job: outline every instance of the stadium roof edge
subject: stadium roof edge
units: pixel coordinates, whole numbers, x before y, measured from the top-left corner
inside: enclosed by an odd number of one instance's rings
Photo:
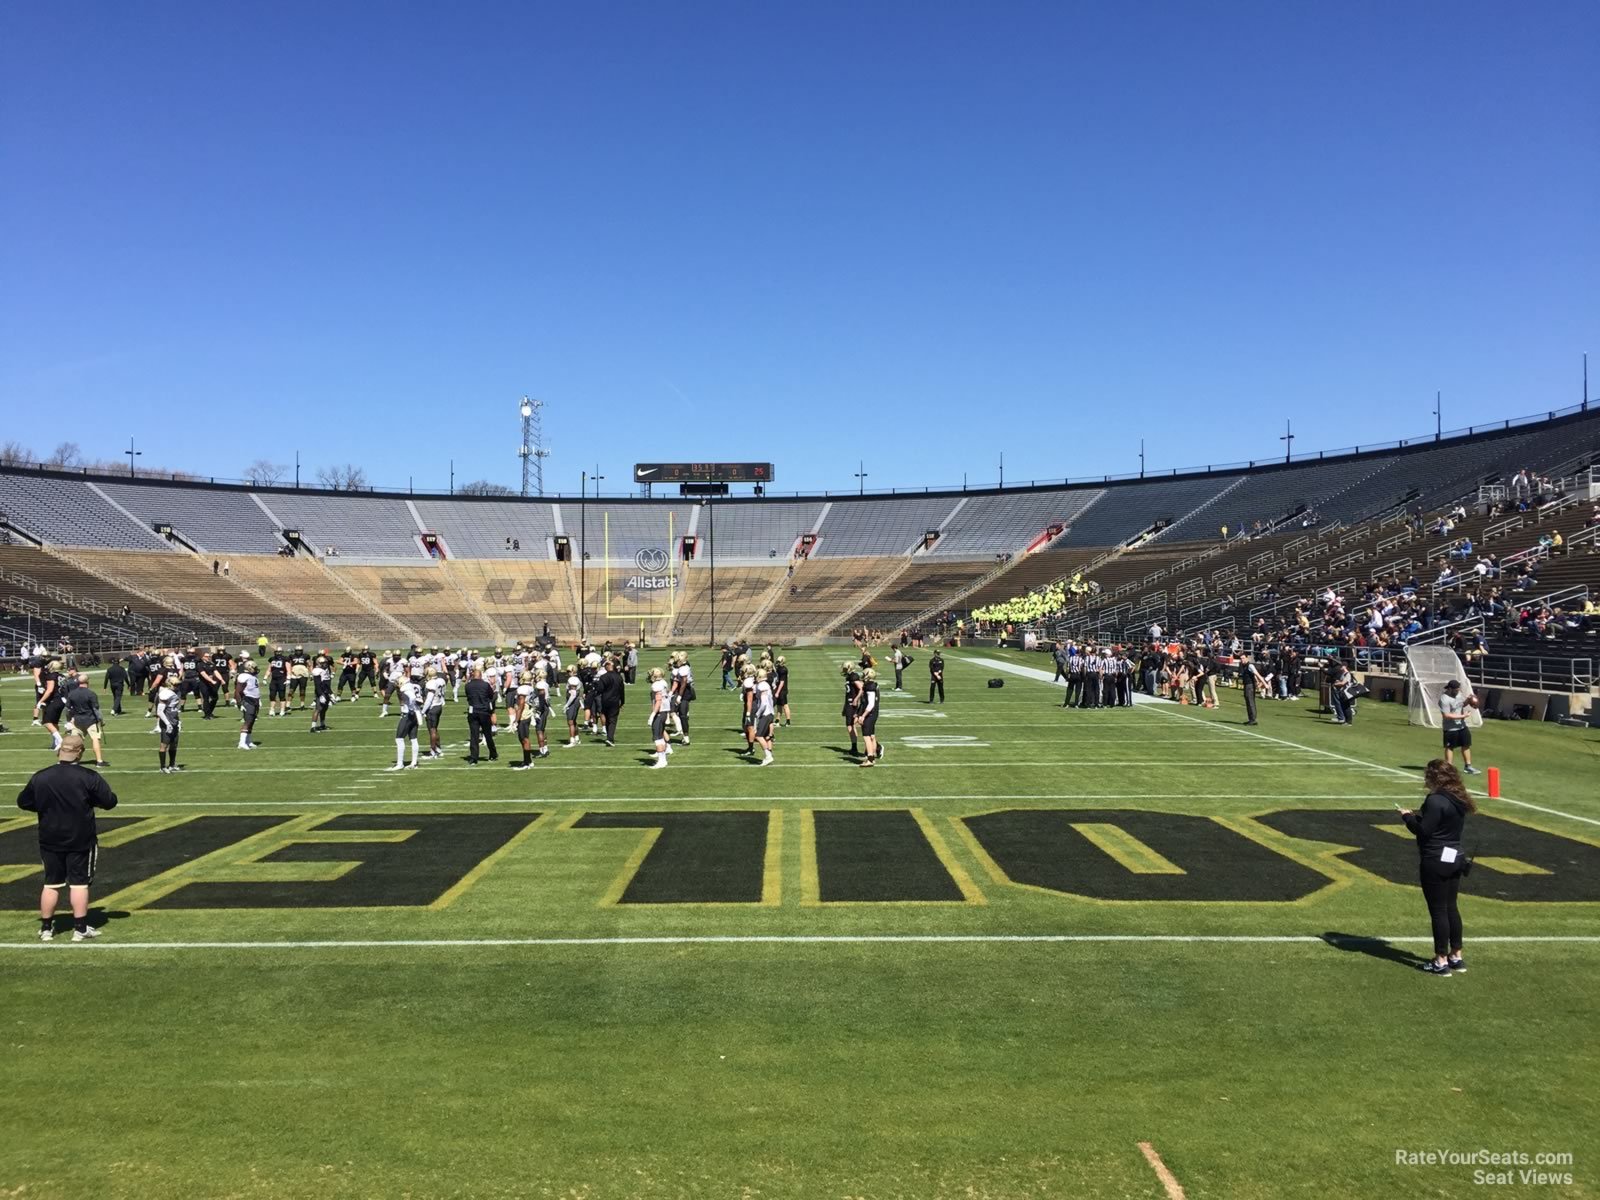
[[[1244,472],[1269,472],[1340,461],[1355,462],[1383,455],[1418,452],[1439,446],[1500,437],[1600,416],[1600,405],[1576,404],[1563,409],[1427,436],[1335,450],[1305,452],[1287,457],[1093,477],[1036,480],[1004,487],[942,486],[858,490],[852,489],[781,493],[767,490],[763,496],[733,495],[718,499],[717,503],[816,502],[917,497],[1007,495],[1035,492],[1103,488],[1169,480],[1227,476]],[[670,495],[644,497],[634,493],[605,493],[584,497],[548,492],[540,496],[500,495],[471,495],[435,489],[389,488],[333,489],[310,485],[257,484],[242,480],[215,477],[130,475],[32,464],[0,464],[0,473],[124,484],[293,495],[303,494],[395,499],[446,499],[465,502],[655,504],[670,502],[697,504],[702,498]]]

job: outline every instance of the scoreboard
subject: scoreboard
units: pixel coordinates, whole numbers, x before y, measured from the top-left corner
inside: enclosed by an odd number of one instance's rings
[[[638,463],[634,469],[634,482],[642,484],[667,483],[740,483],[765,484],[772,482],[774,474],[772,463]]]

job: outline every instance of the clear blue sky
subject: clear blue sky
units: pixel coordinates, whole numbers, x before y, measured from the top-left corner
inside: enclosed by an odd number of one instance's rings
[[[600,3],[121,3],[6,4],[0,20],[0,433],[44,450],[68,436],[92,455],[116,456],[136,434],[148,461],[235,477],[252,458],[358,461],[376,482],[444,487],[449,473],[516,483],[517,397],[546,399],[547,489],[573,490],[598,461],[609,492],[625,485],[633,460],[772,459],[781,489],[851,488],[861,458],[873,487],[993,481],[1002,450],[1008,481],[1135,469],[1142,434],[1151,468],[1270,456],[1290,415],[1301,451],[1429,431],[1434,389],[1442,389],[1446,428],[1567,405],[1580,399],[1580,352],[1600,352],[1600,10],[1592,0],[1497,3]]]

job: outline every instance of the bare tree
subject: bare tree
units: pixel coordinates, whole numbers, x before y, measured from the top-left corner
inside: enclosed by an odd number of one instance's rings
[[[285,476],[287,468],[281,464],[272,463],[264,459],[257,459],[245,469],[246,478],[249,483],[259,486],[270,486],[279,483]]]
[[[83,462],[80,446],[74,442],[62,442],[56,446],[50,457],[45,460],[45,465],[56,468],[69,468],[79,466]]]
[[[0,444],[0,465],[20,465],[29,464],[37,461],[33,449],[15,440],[8,440]]]
[[[477,496],[511,496],[516,494],[512,488],[502,484],[480,479],[465,484],[456,490],[459,494]]]
[[[367,478],[363,469],[348,463],[341,466],[332,466],[320,468],[317,472],[317,478],[323,486],[332,490],[354,491],[367,487]]]

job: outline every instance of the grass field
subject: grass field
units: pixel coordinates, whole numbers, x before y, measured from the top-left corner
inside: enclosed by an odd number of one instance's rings
[[[463,763],[463,710],[447,709],[448,758],[394,775],[392,726],[370,702],[333,707],[330,734],[309,736],[306,713],[258,724],[259,751],[237,752],[235,719],[185,720],[183,776],[160,776],[142,705],[113,724],[108,775],[123,803],[103,826],[97,944],[36,943],[32,818],[0,819],[5,1083],[0,1099],[0,1197],[390,1196],[975,1198],[1173,1196],[1139,1146],[1147,1142],[1189,1198],[1480,1195],[1479,1171],[1511,1171],[1501,1191],[1599,1196],[1600,743],[1594,731],[1493,723],[1478,736],[1478,763],[1502,768],[1506,800],[1485,802],[1466,839],[1481,860],[1463,895],[1469,972],[1444,981],[1420,974],[1428,923],[1393,803],[1412,804],[1438,734],[1406,726],[1404,707],[1367,702],[1354,729],[1332,727],[1306,703],[1263,703],[1261,727],[1245,731],[1236,693],[1216,713],[1155,703],[1116,711],[1061,711],[1059,690],[1015,671],[1049,666],[1047,658],[978,649],[948,656],[948,703],[930,708],[924,690],[885,698],[883,765],[860,771],[842,754],[836,651],[791,651],[795,719],[764,770],[739,758],[735,701],[718,690],[713,653],[697,650],[693,740],[664,771],[646,771],[645,690],[632,688],[619,745],[557,749],[529,773]],[[13,790],[52,757],[26,719],[27,685],[10,680],[1,693],[12,732],[0,739],[0,781]],[[1526,1154],[1527,1165],[1403,1164],[1396,1152]],[[1557,1182],[1523,1182],[1519,1170],[1554,1172]],[[926,689],[925,651],[907,681]]]

